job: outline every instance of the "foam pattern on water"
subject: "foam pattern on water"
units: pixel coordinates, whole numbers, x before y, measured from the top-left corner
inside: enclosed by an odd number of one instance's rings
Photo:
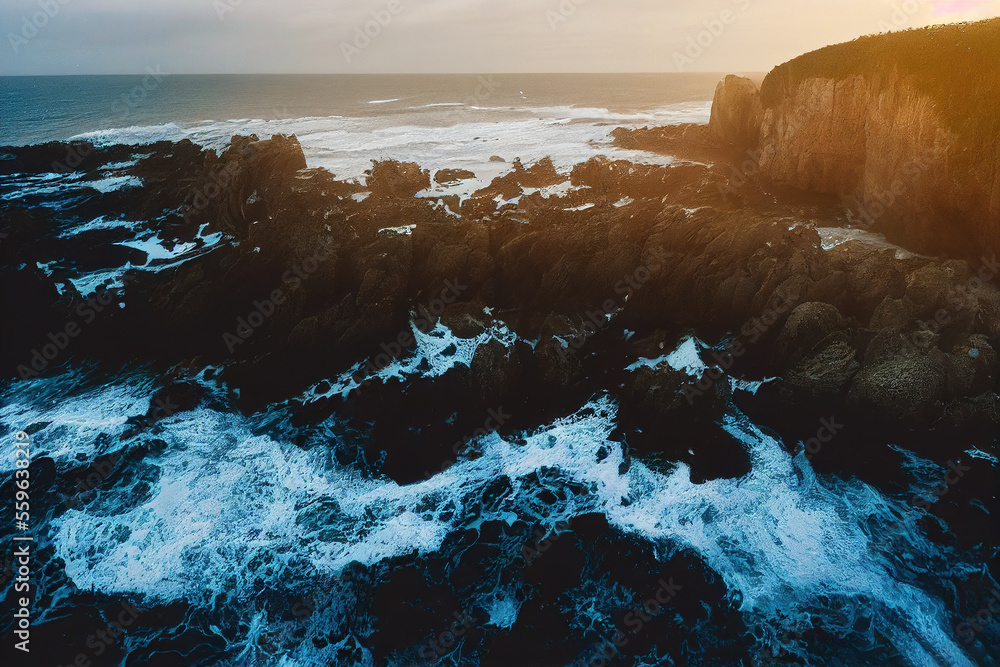
[[[638,127],[708,122],[710,107],[708,102],[676,104],[637,113],[616,113],[606,109],[577,107],[497,108],[465,108],[460,111],[444,108],[430,126],[424,113],[413,115],[408,125],[407,116],[371,117],[311,117],[271,120],[247,119],[107,129],[81,134],[72,139],[90,141],[98,145],[127,144],[131,145],[187,139],[217,151],[226,150],[234,134],[255,134],[265,139],[275,134],[295,134],[299,139],[310,167],[324,167],[341,178],[363,180],[373,158],[413,161],[432,171],[449,168],[468,168],[486,182],[510,170],[508,164],[489,161],[494,154],[510,162],[519,157],[526,164],[551,156],[556,168],[567,172],[575,165],[600,154],[641,163],[670,165],[673,158],[643,151],[620,149],[613,145],[608,134],[615,126]]]
[[[421,331],[415,322],[411,322],[411,332],[416,344],[412,353],[400,359],[390,359],[383,364],[387,355],[376,356],[373,360],[356,364],[336,378],[318,383],[305,392],[301,398],[305,403],[337,396],[346,397],[366,382],[377,381],[384,383],[393,379],[404,380],[412,377],[437,378],[458,365],[469,367],[478,348],[494,339],[507,346],[511,346],[518,338],[503,322],[498,322],[482,333],[472,338],[460,338],[440,321],[428,332]],[[375,371],[370,373],[365,370],[374,367]]]
[[[466,511],[489,483],[506,477],[514,491],[473,521],[538,519],[550,527],[583,514],[601,511],[619,529],[672,550],[687,548],[700,555],[739,597],[742,611],[766,633],[775,631],[776,618],[792,631],[817,622],[836,635],[850,635],[856,618],[866,617],[915,665],[933,665],[936,654],[952,665],[972,665],[945,631],[943,603],[892,576],[897,558],[887,548],[904,544],[930,555],[937,550],[915,531],[889,546],[867,527],[880,513],[900,516],[912,511],[862,484],[817,478],[804,458],[791,458],[780,445],[737,414],[729,417],[723,426],[747,447],[754,468],[746,478],[693,484],[684,464],[665,475],[636,462],[622,475],[623,452],[609,437],[615,425],[615,406],[609,399],[596,399],[573,416],[548,425],[516,444],[492,434],[478,440],[479,459],[461,462],[429,480],[405,487],[384,479],[372,479],[332,463],[324,447],[305,450],[255,434],[253,420],[204,408],[167,421],[160,436],[168,443],[163,453],[141,463],[158,471],[151,497],[136,506],[72,509],[55,523],[57,551],[76,586],[167,601],[184,597],[204,605],[223,593],[235,604],[249,604],[261,582],[328,580],[353,561],[368,565],[415,551],[426,555],[438,549],[448,534],[471,526]],[[543,468],[557,469],[561,479],[589,490],[547,505],[532,500],[525,478]],[[498,610],[498,623],[510,623],[514,611],[501,590],[492,607]],[[597,464],[599,449],[610,453]]]
[[[891,638],[899,651],[915,665],[937,665],[934,656],[944,657],[949,665],[972,665],[947,632],[944,603],[890,576],[898,566],[898,556],[877,542],[864,527],[882,511],[904,516],[912,511],[860,483],[818,479],[804,457],[790,458],[781,445],[740,416],[732,415],[723,424],[728,432],[746,445],[753,468],[747,477],[737,480],[714,480],[701,485],[693,484],[683,464],[667,478],[636,465],[630,485],[632,504],[614,509],[609,516],[621,527],[630,527],[648,539],[676,541],[695,549],[742,599],[742,611],[761,620],[786,616],[794,620],[785,630],[802,630],[795,625],[805,620],[812,611],[829,610],[830,601],[842,600],[848,613],[843,625],[828,622],[838,614],[812,614],[830,626],[823,628],[839,636],[850,634],[854,619],[868,608],[875,627]],[[939,550],[914,531],[904,537],[918,553],[933,554]]]
[[[620,443],[611,439],[617,420],[615,402],[598,396],[573,415],[508,440],[492,433],[472,442],[477,457],[462,460],[428,480],[407,486],[336,461],[327,442],[298,447],[268,428],[290,415],[288,406],[246,417],[220,403],[221,389],[208,405],[158,421],[156,437],[162,443],[112,484],[52,521],[49,536],[72,584],[149,603],[168,603],[184,598],[204,610],[216,610],[221,601],[251,622],[249,634],[234,640],[235,666],[259,653],[262,638],[279,643],[287,665],[322,663],[354,645],[344,621],[359,607],[352,590],[338,580],[354,562],[376,569],[389,558],[439,553],[449,536],[493,522],[538,524],[551,533],[580,515],[600,513],[617,529],[655,547],[661,559],[681,551],[693,553],[722,578],[751,630],[767,645],[810,659],[813,649],[788,637],[814,628],[848,640],[848,646],[875,647],[886,637],[911,666],[972,665],[951,636],[942,593],[950,577],[966,577],[974,570],[946,549],[930,542],[917,526],[920,511],[859,481],[817,476],[801,453],[793,456],[733,408],[721,426],[748,451],[752,471],[743,478],[693,483],[684,463],[664,472],[633,459],[628,467]],[[35,452],[75,466],[94,459],[122,437],[127,415],[144,414],[154,387],[150,377],[138,371],[98,389],[81,372],[43,381],[20,382],[3,389],[0,419],[8,436],[24,424],[35,424]],[[441,327],[421,337],[414,359],[403,360],[390,377],[444,373],[459,360],[466,364],[482,339],[467,340],[453,355],[440,355],[442,346],[453,344],[451,333]],[[307,639],[324,634],[330,641],[297,640],[273,610],[276,601],[305,590],[325,592],[308,624]],[[597,623],[602,610],[628,601],[630,592],[589,581],[566,598]],[[510,586],[500,586],[479,598],[492,627],[512,627],[519,612],[519,600]],[[669,358],[676,367],[696,370],[696,343],[686,339]],[[115,446],[134,447],[146,437],[139,434]],[[539,496],[541,477],[555,498]],[[363,652],[357,664],[370,664],[371,656]]]
[[[75,460],[88,460],[105,453],[126,429],[128,418],[147,414],[155,380],[143,372],[126,373],[118,382],[106,386],[96,384],[85,370],[75,370],[53,378],[36,378],[0,388],[0,430],[9,442],[18,430],[30,428],[33,458],[50,457],[58,463],[68,463]],[[14,469],[12,457],[0,457],[0,472],[8,472]]]

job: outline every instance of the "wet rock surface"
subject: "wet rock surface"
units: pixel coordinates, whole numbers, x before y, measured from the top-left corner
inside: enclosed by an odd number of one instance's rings
[[[414,164],[375,163],[366,185],[342,183],[321,170],[308,170],[295,138],[238,137],[220,157],[187,143],[152,147],[122,174],[158,183],[153,201],[137,188],[92,194],[56,211],[26,199],[4,203],[4,283],[9,304],[31,315],[3,351],[7,376],[48,372],[73,358],[150,359],[169,366],[193,359],[222,366],[248,408],[295,394],[321,379],[343,371],[348,360],[392,350],[393,361],[409,351],[395,342],[416,312],[433,328],[440,320],[459,337],[471,339],[498,321],[531,345],[529,353],[510,353],[497,341],[477,350],[471,387],[479,396],[517,394],[528,377],[564,389],[581,382],[586,364],[618,366],[606,372],[620,374],[640,353],[613,332],[692,329],[709,342],[734,333],[747,347],[731,371],[758,377],[783,376],[789,385],[898,421],[945,409],[946,402],[996,391],[996,352],[1000,296],[990,277],[995,265],[920,258],[850,242],[825,251],[813,222],[787,224],[789,213],[813,221],[828,212],[826,200],[739,209],[719,194],[732,180],[726,166],[687,164],[659,167],[594,159],[560,176],[548,161],[527,167],[516,162],[509,173],[466,200],[457,218],[434,200],[412,197],[430,185],[430,175]],[[128,243],[136,231],[125,225],[138,225],[165,247],[194,244],[188,260],[159,268]],[[8,150],[7,171],[47,173],[50,159],[80,148],[79,144]],[[97,206],[118,211],[123,225],[114,231],[59,235],[55,232]],[[70,353],[32,369],[33,354],[56,337],[67,320],[82,319]],[[84,295],[66,276],[113,268],[129,260],[137,269]],[[140,150],[89,148],[81,173]],[[639,391],[630,379],[630,394],[639,405],[671,405],[656,382]],[[522,195],[569,179],[574,187],[562,196]],[[277,384],[250,369],[281,367]],[[521,194],[518,204],[498,204],[488,197]],[[701,133],[692,150],[711,140]]]

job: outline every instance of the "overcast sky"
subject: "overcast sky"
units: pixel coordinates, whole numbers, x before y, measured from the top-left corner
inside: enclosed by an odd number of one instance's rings
[[[739,72],[765,71],[803,52],[873,32],[1000,15],[1000,0],[0,0],[0,18],[5,36],[0,52],[0,74],[140,73],[149,65],[166,73],[477,72],[668,72],[680,71]]]

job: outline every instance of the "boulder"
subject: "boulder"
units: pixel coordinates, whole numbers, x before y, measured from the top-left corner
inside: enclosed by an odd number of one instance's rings
[[[507,347],[499,341],[493,339],[477,348],[472,360],[470,368],[470,374],[472,389],[482,398],[501,396],[510,394],[520,377],[521,373],[516,347]]]
[[[581,379],[583,375],[583,368],[580,360],[573,347],[574,341],[582,340],[584,334],[577,330],[571,321],[565,316],[552,314],[548,316],[542,325],[539,342],[536,347],[534,355],[540,378],[543,382],[560,387],[567,387]]]
[[[902,336],[886,332],[877,336],[869,345],[862,368],[852,382],[848,398],[849,402],[864,412],[893,421],[912,423],[928,423],[941,414],[946,395],[948,375],[948,358],[935,348],[925,352],[918,349]]]
[[[839,396],[861,368],[856,358],[857,352],[847,341],[837,340],[826,345],[814,353],[808,355],[794,366],[786,373],[785,380],[787,384],[814,397],[827,398]]]
[[[660,416],[664,416],[684,409],[688,409],[690,405],[688,396],[685,392],[695,383],[694,379],[685,372],[675,370],[664,362],[655,367],[641,367],[633,371],[626,386],[626,393],[642,412]],[[704,403],[712,403],[711,399],[706,397]]]
[[[775,361],[778,366],[788,368],[798,363],[811,353],[817,345],[844,329],[844,323],[840,313],[836,307],[828,303],[808,302],[799,305],[793,310],[781,330],[775,345]]]

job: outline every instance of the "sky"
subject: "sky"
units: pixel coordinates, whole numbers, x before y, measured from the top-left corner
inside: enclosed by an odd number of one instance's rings
[[[148,67],[165,74],[204,73],[657,72],[763,72],[802,53],[867,34],[958,21],[1000,16],[1000,0],[0,0],[0,22],[4,36],[0,49],[0,75],[144,73]]]

